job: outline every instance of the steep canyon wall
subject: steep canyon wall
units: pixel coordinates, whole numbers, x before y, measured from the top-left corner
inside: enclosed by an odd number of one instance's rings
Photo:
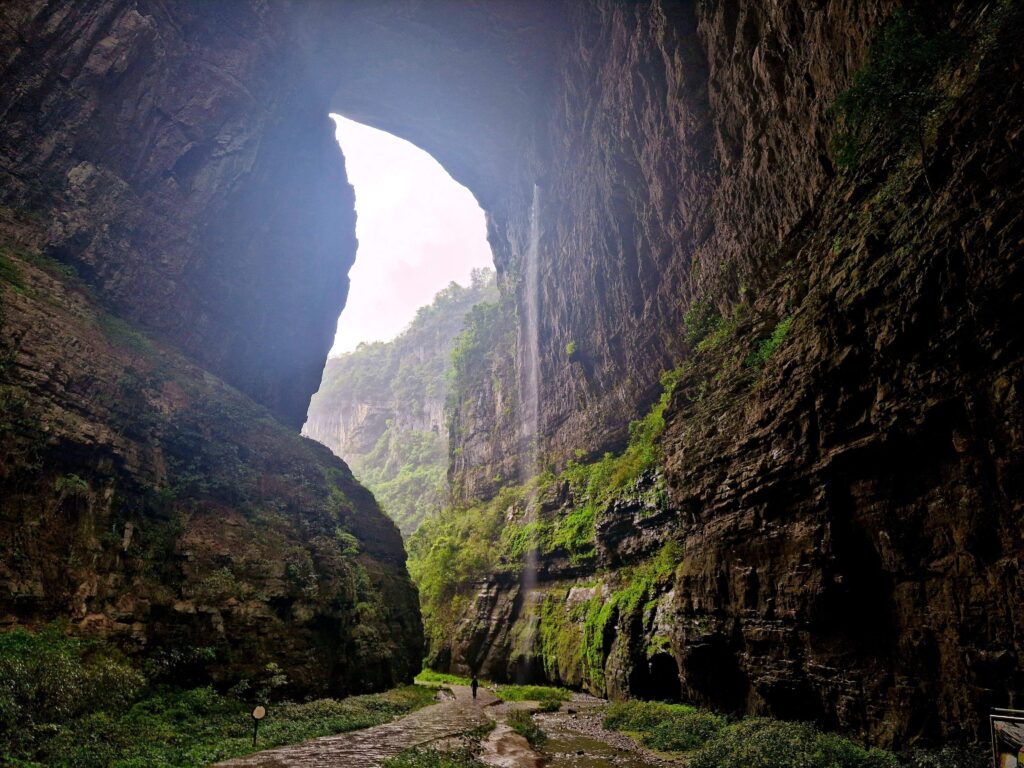
[[[677,696],[731,710],[816,720],[885,745],[985,734],[987,708],[1018,702],[1022,691],[1019,637],[1020,385],[1020,63],[1011,41],[1021,26],[1017,7],[944,4],[929,9],[933,35],[953,34],[970,50],[950,57],[928,85],[940,93],[922,124],[901,123],[910,145],[873,135],[851,168],[839,166],[840,113],[829,108],[868,60],[869,44],[892,26],[893,3],[594,3],[573,6],[559,51],[547,110],[538,118],[504,202],[488,209],[496,259],[517,299],[516,337],[464,401],[453,425],[456,508],[475,505],[496,521],[492,567],[451,615],[430,618],[448,627],[434,634],[434,663],[497,677],[556,681],[614,695]],[[495,496],[508,464],[487,458],[525,452],[521,421],[499,411],[500,394],[522,386],[526,264],[534,184],[540,193],[541,462],[519,465],[521,479],[552,469],[539,494]],[[676,369],[655,469],[592,510],[565,463],[626,445],[628,424],[656,400],[663,369]],[[523,590],[523,538],[540,552],[537,589]],[[565,536],[584,514],[594,520],[592,551]],[[470,435],[460,431],[467,407],[475,413]]]
[[[979,732],[986,706],[1020,701],[1020,525],[1021,105],[1018,3],[929,3],[928,35],[951,32],[967,49],[944,59],[924,84],[942,94],[899,143],[879,132],[845,165],[836,150],[842,119],[828,108],[855,79],[897,2],[838,0],[460,3],[444,10],[425,2],[167,4],[113,1],[77,4],[18,2],[5,4],[2,151],[4,221],[4,395],[27,415],[4,426],[4,528],[26,559],[6,558],[4,614],[21,623],[67,614],[149,642],[165,634],[146,606],[222,635],[230,649],[268,622],[296,648],[351,644],[338,675],[388,631],[402,647],[371,685],[408,675],[419,633],[415,610],[352,612],[352,590],[376,590],[380,605],[405,606],[410,600],[397,533],[336,461],[267,419],[298,427],[320,372],[353,253],[351,198],[325,115],[333,110],[408,138],[435,155],[484,206],[504,300],[479,324],[479,365],[464,370],[450,431],[455,509],[486,504],[505,552],[450,596],[450,623],[432,634],[433,661],[459,669],[564,682],[615,695],[682,696],[726,709],[816,719],[888,745]],[[157,593],[124,569],[152,514],[129,489],[146,486],[183,521],[155,563],[175,563],[171,589]],[[237,564],[231,521],[295,542],[295,562]],[[629,446],[639,470],[609,496],[581,481],[602,453]],[[537,425],[524,420],[525,349],[539,349]],[[524,546],[541,550],[535,591],[520,590]],[[35,574],[33,564],[57,553],[55,574]],[[536,290],[527,292],[531,247],[537,268]],[[661,401],[659,374],[676,371]],[[535,296],[536,331],[525,320]]]

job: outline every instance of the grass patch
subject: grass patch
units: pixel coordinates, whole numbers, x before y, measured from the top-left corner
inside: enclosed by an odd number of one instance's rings
[[[19,629],[0,635],[0,763],[13,766],[46,765],[82,768],[180,768],[203,765],[251,753],[251,702],[204,687],[189,690],[147,686],[144,676],[116,651],[102,643],[70,636],[64,626],[56,623],[35,634]],[[260,729],[258,749],[262,749],[380,724],[433,702],[435,691],[419,686],[409,686],[380,694],[297,703],[272,704]]]
[[[604,726],[609,729],[642,733],[648,731],[665,722],[670,722],[673,718],[694,713],[696,709],[689,705],[630,700],[613,702],[609,706],[604,719]]]
[[[902,762],[893,754],[879,749],[866,749],[849,740],[836,735],[821,733],[811,725],[759,718],[751,718],[729,725],[722,729],[701,748],[692,753],[688,762],[689,768],[720,768],[724,766],[741,765],[753,768],[790,768],[794,766],[814,766],[818,768],[899,768]]]
[[[457,685],[470,686],[471,682],[470,678],[444,673],[436,672],[429,669],[423,669],[415,678],[416,684],[435,685]]]
[[[525,737],[532,747],[536,748],[543,744],[546,740],[547,736],[537,723],[533,719],[529,712],[522,710],[513,710],[508,714],[507,721],[508,725],[517,733]]]
[[[569,701],[572,695],[570,691],[562,688],[545,686],[525,685],[521,686],[513,685],[500,685],[494,693],[503,701],[534,701],[539,703],[541,711],[557,711],[563,702]]]
[[[730,724],[724,717],[686,705],[677,705],[654,702],[627,701],[610,704],[604,722],[605,727],[636,734],[644,745],[661,751],[687,753],[687,768],[723,768],[740,764],[749,768],[792,768],[796,766],[813,766],[817,768],[898,768],[903,764],[895,754],[882,750],[864,748],[841,736],[823,733],[810,725],[763,718],[749,718]]]

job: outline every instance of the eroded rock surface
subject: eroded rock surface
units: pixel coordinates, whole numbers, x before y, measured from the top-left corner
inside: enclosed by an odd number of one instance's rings
[[[1021,491],[1021,246],[1021,61],[1011,41],[1022,20],[1012,11],[995,33],[977,9],[941,7],[943,25],[983,41],[943,82],[946,101],[933,113],[920,145],[905,154],[868,153],[857,172],[839,174],[828,145],[836,123],[825,109],[861,63],[890,3],[593,4],[574,18],[552,110],[534,147],[548,161],[524,172],[517,202],[491,220],[510,246],[499,255],[521,265],[529,245],[532,184],[540,187],[541,431],[551,465],[583,451],[621,446],[625,410],[638,417],[657,370],[688,362],[665,416],[663,497],[656,479],[598,514],[595,560],[575,563],[558,551],[540,557],[533,590],[517,573],[496,573],[473,588],[471,605],[436,660],[502,678],[549,679],[613,695],[680,696],[722,709],[820,721],[886,745],[985,734],[987,708],[1015,702],[1022,691],[1019,583]],[[698,299],[719,317],[718,335],[703,346],[688,340],[684,311]],[[668,543],[672,568],[651,570]],[[521,347],[504,370],[521,372]]]
[[[325,448],[292,432],[244,395],[98,307],[88,288],[34,250],[30,242],[38,222],[20,223],[4,215],[3,266],[13,280],[4,284],[0,338],[0,399],[4,422],[0,447],[0,621],[33,627],[59,617],[81,632],[106,639],[133,655],[149,660],[158,679],[229,683],[264,680],[273,662],[287,678],[287,690],[298,696],[377,690],[409,680],[419,668],[421,630],[415,591],[405,572],[405,556],[398,532],[344,465]]]

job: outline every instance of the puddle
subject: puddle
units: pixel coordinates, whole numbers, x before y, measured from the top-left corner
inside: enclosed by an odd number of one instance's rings
[[[667,768],[681,764],[650,753],[628,737],[620,733],[607,730],[602,725],[605,703],[593,698],[576,695],[569,705],[569,711],[537,715],[536,719],[549,737],[542,749],[546,768]]]

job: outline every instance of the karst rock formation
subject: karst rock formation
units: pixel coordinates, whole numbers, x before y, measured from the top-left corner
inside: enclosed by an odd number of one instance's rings
[[[854,163],[837,158],[842,121],[836,106],[894,13],[916,12],[891,0],[466,0],[245,1],[11,0],[0,6],[0,233],[3,247],[0,330],[0,622],[16,626],[62,617],[137,654],[220,648],[212,675],[227,682],[275,660],[303,690],[360,691],[408,679],[419,666],[423,633],[398,531],[330,451],[297,435],[329,349],[355,252],[353,198],[327,115],[333,111],[408,139],[434,155],[482,204],[503,295],[486,369],[468,382],[450,420],[451,490],[462,501],[494,497],[503,484],[624,446],[629,425],[659,397],[661,371],[690,363],[666,406],[657,502],[619,500],[597,518],[595,555],[584,562],[557,551],[541,557],[532,598],[516,573],[498,572],[471,585],[455,631],[429,650],[437,664],[505,679],[521,674],[617,695],[669,692],[724,710],[815,720],[885,745],[982,733],[988,707],[1021,702],[1022,656],[1022,257],[1024,238],[1024,16],[1015,2],[929,2],[928,24],[961,42],[929,81],[936,95],[914,137],[867,136]],[[673,558],[668,585],[607,619],[595,662],[556,648],[536,658],[520,647],[531,600],[558,606],[571,647],[578,604],[602,596],[666,549]],[[702,312],[728,344],[699,341],[686,322]],[[567,498],[556,486],[542,502],[554,510]]]

